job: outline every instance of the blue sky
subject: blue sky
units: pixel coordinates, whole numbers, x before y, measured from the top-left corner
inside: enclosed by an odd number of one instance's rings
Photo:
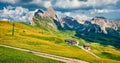
[[[108,18],[106,19],[115,20],[120,20],[120,0],[0,0],[0,19],[5,19],[19,21],[26,21],[24,22],[31,20],[32,16],[33,18],[33,13],[34,13],[36,9],[41,9],[46,10],[49,6],[53,7],[56,12],[56,14],[60,17],[66,16],[64,15],[75,17],[73,18],[85,19],[85,20],[93,18],[95,16],[102,16]]]

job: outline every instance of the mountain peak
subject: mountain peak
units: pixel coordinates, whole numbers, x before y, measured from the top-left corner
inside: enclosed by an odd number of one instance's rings
[[[56,15],[54,9],[52,7],[48,7],[47,11],[44,13],[46,17],[49,17],[56,18]]]
[[[40,9],[36,11],[34,15],[36,16],[40,16],[42,18],[47,18],[45,17],[50,18],[52,18],[56,20],[58,20],[57,16],[53,8],[51,7],[47,7],[49,8],[45,11],[41,10]]]
[[[49,7],[48,7],[47,11],[51,11],[54,12],[54,10],[51,6]]]
[[[34,15],[36,16],[40,16],[41,13],[45,13],[44,12],[42,9],[38,9],[36,10]]]

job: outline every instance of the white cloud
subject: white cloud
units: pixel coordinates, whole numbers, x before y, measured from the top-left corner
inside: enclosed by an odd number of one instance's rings
[[[9,7],[4,7],[4,9],[2,10],[0,10],[0,16],[1,14],[0,19],[6,19],[14,21],[22,21],[27,22],[31,21],[34,14],[34,12],[33,11],[29,11],[28,9],[20,7],[15,7],[7,6]],[[13,10],[13,8],[14,8],[14,9]]]
[[[60,12],[61,11],[56,11],[57,18],[58,17],[60,18],[65,17],[64,13]]]
[[[71,12],[65,12],[64,15],[69,16],[71,16]]]
[[[51,6],[52,6],[51,1],[49,0],[34,0],[29,3],[30,4],[34,4],[39,6],[43,6],[43,7],[47,8]]]
[[[81,14],[81,11],[79,10],[77,11],[69,12],[65,12],[63,13],[58,11],[56,12],[58,17],[62,17],[69,16],[74,18],[78,20],[89,20],[93,18],[85,14]]]
[[[113,0],[115,1],[111,0],[103,0],[102,1],[107,3],[105,4],[114,4],[118,2],[120,0]]]
[[[53,5],[51,3],[50,1],[45,1],[44,3],[44,7],[47,8]]]
[[[86,15],[81,14],[74,16],[75,19],[80,20],[91,20],[89,19],[93,18]]]
[[[91,14],[100,13],[105,13],[116,12],[120,12],[120,9],[115,10],[117,9],[95,9],[91,11]]]
[[[68,16],[73,17],[71,16],[76,15],[72,12],[65,12],[63,13],[59,11],[56,11],[56,15],[60,18],[63,17],[61,18]]]
[[[102,7],[103,8],[108,5],[109,6],[111,4],[115,4],[120,1],[120,0],[84,0],[86,1],[82,0],[84,1],[76,0],[32,0],[31,2],[31,0],[27,3],[25,3],[25,5],[29,5],[28,6],[33,4],[39,6],[39,7],[43,7],[47,8],[51,6],[56,8],[65,9],[74,9],[78,8],[76,9],[85,8],[90,8],[88,7],[98,8]],[[23,2],[25,1],[21,0],[0,0],[0,2],[4,3],[8,3],[17,5],[18,4],[24,6],[24,3]]]
[[[27,4],[29,7],[29,4],[33,4],[38,6],[48,8],[50,6],[57,7],[65,9],[67,8],[67,9],[71,8],[69,9],[79,8],[90,7],[90,6],[94,7],[105,6],[111,4],[115,4],[120,0],[88,0],[84,1],[84,0],[83,1],[77,0],[31,0],[33,1],[30,0]],[[16,4],[23,5],[23,3],[21,3],[21,0],[0,0],[0,2],[5,3]]]
[[[76,8],[80,6],[80,2],[77,0],[71,0],[73,1],[67,0],[57,0],[57,1],[54,6],[56,7],[63,8]]]
[[[54,5],[55,7],[64,8],[64,9],[68,8],[72,9],[73,8],[80,8],[92,6],[94,7],[106,5],[112,4],[116,4],[119,0],[113,0],[115,1],[111,0],[89,0],[85,1],[73,0],[57,0],[57,1]]]
[[[7,3],[14,4],[19,2],[19,0],[0,0],[0,2],[5,3]]]

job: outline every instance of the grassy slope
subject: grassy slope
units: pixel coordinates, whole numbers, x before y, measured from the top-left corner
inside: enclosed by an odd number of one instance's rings
[[[12,29],[11,25],[13,25],[9,22],[4,22],[0,21],[0,44],[4,44],[17,47],[29,49],[33,50],[47,53],[52,54],[68,57],[70,57],[80,59],[91,62],[98,63],[116,63],[120,61],[117,60],[107,59],[108,57],[106,59],[106,57],[98,59],[97,59],[91,55],[78,48],[74,46],[69,46],[64,43],[64,39],[73,38],[73,37],[81,42],[79,43],[81,44],[85,42],[85,41],[81,39],[78,39],[71,35],[75,34],[74,33],[74,30],[73,32],[65,31],[63,32],[62,30],[61,32],[57,31],[49,30],[51,31],[46,30],[36,27],[22,23],[17,23],[16,21],[15,26],[15,35],[13,38],[11,35],[11,27]],[[95,49],[96,50],[99,52],[99,50],[94,48],[94,45],[92,45],[93,47],[93,53]],[[97,54],[96,51],[95,53]],[[24,31],[26,32],[23,32]]]
[[[93,43],[91,44],[92,48],[92,52],[93,52],[99,56],[105,58],[113,59],[116,60],[120,61],[120,51],[115,49],[115,48],[109,45],[110,46],[103,46],[97,43]]]
[[[8,48],[2,47],[0,45],[0,56],[1,60],[0,58],[0,63],[64,63],[59,61],[58,61],[50,59],[37,56],[31,53],[20,51]]]

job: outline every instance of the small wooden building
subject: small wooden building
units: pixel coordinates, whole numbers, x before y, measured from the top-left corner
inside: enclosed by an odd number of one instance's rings
[[[66,44],[76,45],[78,43],[74,40],[69,39],[65,40]]]
[[[88,50],[91,50],[89,43],[87,43],[83,45],[84,48]]]

